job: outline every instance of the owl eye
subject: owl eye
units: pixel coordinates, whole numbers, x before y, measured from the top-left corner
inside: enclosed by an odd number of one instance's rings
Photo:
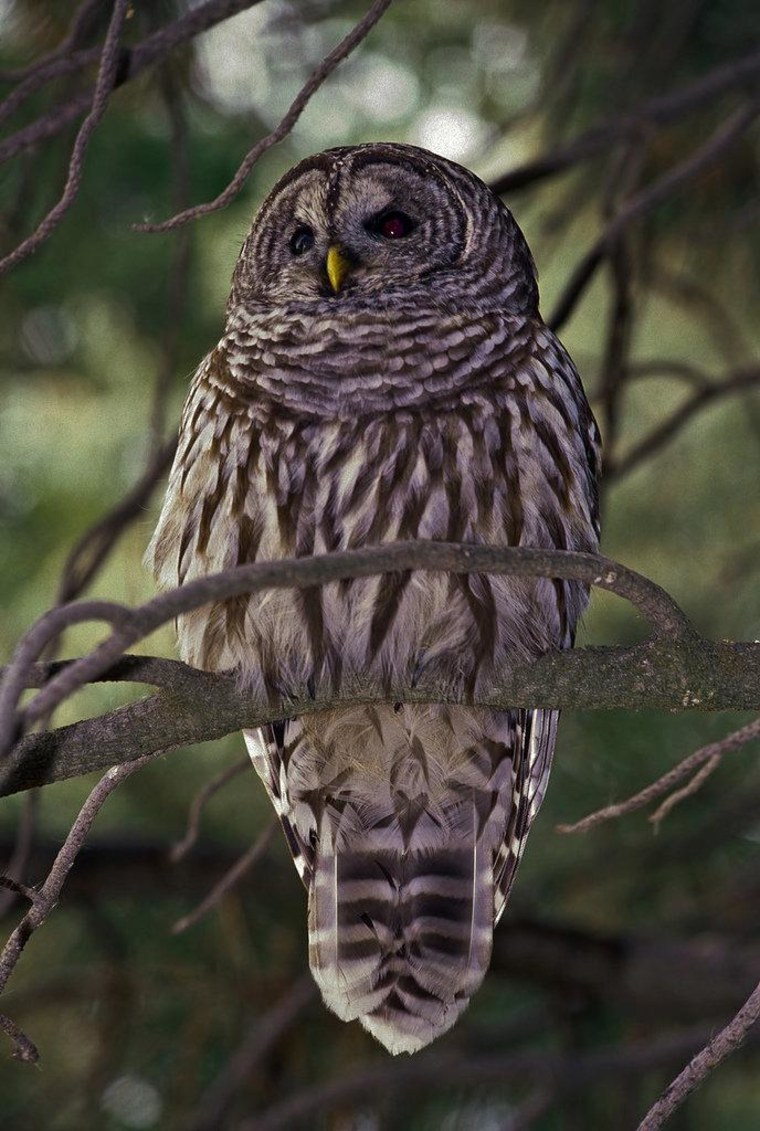
[[[314,244],[315,238],[313,230],[306,225],[299,225],[290,237],[288,245],[293,256],[301,256],[311,249]]]
[[[385,239],[392,240],[403,238],[411,234],[417,226],[417,222],[399,209],[382,213],[371,218],[366,225],[367,230]]]

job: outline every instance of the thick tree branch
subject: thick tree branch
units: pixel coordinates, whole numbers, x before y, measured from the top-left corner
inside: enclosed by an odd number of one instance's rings
[[[395,543],[314,557],[250,564],[209,577],[198,579],[160,596],[135,609],[107,601],[85,601],[57,607],[44,614],[22,640],[6,673],[0,693],[0,753],[6,752],[11,741],[18,735],[20,720],[15,710],[28,681],[29,668],[67,626],[98,619],[115,626],[111,636],[93,651],[55,676],[23,711],[26,724],[41,720],[78,688],[106,671],[130,646],[166,622],[204,604],[270,588],[306,588],[343,579],[364,577],[407,569],[554,578],[573,580],[607,589],[633,603],[652,625],[656,635],[688,648],[699,638],[684,614],[665,591],[641,575],[599,555],[523,548],[504,548],[429,541]]]
[[[473,703],[502,708],[522,706],[606,708],[727,709],[760,707],[760,644],[711,642],[698,635],[673,600],[653,582],[605,558],[589,554],[429,542],[388,544],[364,550],[245,566],[187,584],[133,609],[107,602],[77,602],[51,610],[26,635],[5,672],[0,697],[0,717],[6,754],[1,791],[9,793],[189,743],[209,740],[240,729],[349,702],[393,700],[415,702],[451,700],[453,689],[422,680],[380,686],[360,676],[336,690],[327,679],[280,702],[248,690],[241,695],[233,677],[200,672],[174,662],[129,657],[117,663],[125,649],[169,620],[200,605],[267,588],[305,587],[408,568],[571,579],[602,587],[632,602],[649,620],[654,630],[649,640],[627,648],[589,648],[549,654],[496,673],[490,687],[480,689]],[[46,733],[29,735],[9,753],[22,728],[45,718],[61,701],[87,682],[106,676],[150,683],[163,688],[158,694],[102,716]],[[99,618],[116,626],[110,637],[86,656],[63,665],[40,668],[35,661],[65,626]],[[21,713],[18,706],[23,691],[42,682],[49,679]]]
[[[217,739],[239,730],[348,703],[388,701],[421,702],[451,700],[451,688],[422,683],[412,688],[398,683],[389,688],[365,683],[336,689],[318,684],[310,695],[275,703],[247,691],[241,694],[233,677],[200,672],[171,661],[127,655],[122,663],[132,667],[132,675],[114,678],[162,684],[165,688],[155,695],[91,719],[22,738],[6,758],[0,776],[0,796],[77,776],[149,753]],[[496,676],[492,688],[471,700],[476,705],[505,708],[538,706],[576,709],[685,710],[760,709],[760,644],[716,643],[700,638],[687,647],[665,640],[647,642],[626,648],[592,647],[548,654],[533,663],[522,663]],[[33,668],[33,683],[38,683],[43,670],[65,675],[66,665]],[[111,679],[111,670],[98,678]]]

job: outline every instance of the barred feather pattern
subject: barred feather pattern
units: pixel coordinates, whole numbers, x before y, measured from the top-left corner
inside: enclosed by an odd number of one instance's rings
[[[572,361],[538,316],[534,269],[524,239],[507,209],[470,172],[409,146],[371,145],[320,154],[288,173],[263,205],[237,263],[223,339],[199,367],[184,409],[178,449],[162,513],[147,556],[161,585],[170,586],[242,563],[355,548],[410,538],[586,550],[597,548],[598,435]],[[445,702],[420,705],[388,702],[318,712],[244,735],[250,754],[282,823],[296,865],[309,893],[309,962],[326,1004],[345,1020],[357,1019],[392,1052],[416,1051],[452,1026],[486,974],[492,937],[549,778],[558,713],[545,710],[494,711]],[[300,591],[277,590],[210,605],[181,617],[177,629],[182,658],[204,669],[237,671],[244,686],[273,695],[308,695],[317,684],[357,690],[371,682],[389,689],[434,680],[449,699],[473,696],[491,687],[497,668],[571,644],[588,592],[575,582],[406,571]],[[422,215],[419,235],[401,251],[363,241],[358,221],[387,207]],[[313,266],[291,263],[286,246],[294,217],[316,234]],[[351,265],[345,289],[330,294],[321,263],[337,240]]]

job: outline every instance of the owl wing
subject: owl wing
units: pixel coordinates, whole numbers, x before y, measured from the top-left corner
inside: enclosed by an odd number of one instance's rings
[[[306,823],[301,819],[299,829],[289,815],[292,811],[287,791],[286,770],[290,755],[303,734],[300,719],[291,719],[270,724],[258,730],[244,730],[243,734],[247,749],[255,769],[262,781],[278,816],[298,873],[308,890],[313,872],[315,851],[311,831],[317,834],[316,821],[309,809],[305,815]]]
[[[532,823],[542,803],[548,782],[555,744],[559,712],[551,710],[517,710],[513,751],[513,771],[514,775],[513,794],[505,836],[494,860],[494,924],[498,923],[507,901]]]

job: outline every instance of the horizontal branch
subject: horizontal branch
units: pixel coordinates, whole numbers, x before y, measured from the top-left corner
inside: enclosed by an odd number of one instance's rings
[[[10,665],[4,670],[0,696],[0,724],[5,760],[0,793],[10,793],[135,759],[149,753],[218,738],[237,730],[348,703],[385,701],[428,702],[457,700],[451,687],[427,678],[380,685],[369,675],[346,679],[337,690],[326,676],[307,692],[296,688],[286,701],[274,702],[262,692],[240,692],[233,677],[197,671],[175,662],[123,656],[126,649],[161,625],[201,605],[272,588],[300,588],[408,569],[558,578],[600,587],[626,598],[646,616],[653,628],[649,640],[631,647],[596,647],[548,653],[537,660],[517,662],[498,672],[467,703],[498,708],[537,707],[604,709],[760,709],[760,644],[713,642],[700,637],[672,598],[654,582],[600,555],[521,548],[502,548],[422,541],[392,544],[313,557],[250,564],[186,584],[133,609],[112,602],[84,601],[56,607],[43,615],[22,640]],[[157,694],[99,717],[14,741],[33,723],[45,720],[56,706],[86,683],[103,678],[148,683],[161,689]],[[94,619],[112,624],[112,634],[89,654],[66,663],[43,666],[35,662],[66,627]],[[25,690],[36,686],[42,689],[21,711],[18,704]]]
[[[135,608],[100,600],[74,602],[51,609],[36,622],[20,642],[0,686],[0,756],[6,755],[24,728],[47,719],[52,711],[77,689],[106,672],[127,649],[165,623],[202,605],[273,588],[306,588],[336,581],[416,569],[464,574],[474,573],[572,580],[611,591],[634,604],[652,625],[653,636],[688,649],[699,638],[681,609],[666,592],[649,579],[597,554],[528,548],[479,546],[431,541],[394,543],[318,556],[250,564],[192,581]],[[66,628],[89,621],[103,621],[113,626],[111,635],[90,653],[53,676],[21,713],[18,708],[22,693],[29,685],[31,667]]]
[[[149,657],[127,656],[97,679],[145,683],[161,688],[156,694],[94,718],[23,738],[6,759],[0,783],[0,796],[84,774],[151,753],[217,739],[241,729],[351,703],[392,701],[415,702],[452,701],[451,688],[421,681],[413,688],[399,684],[388,687],[358,683],[343,685],[338,692],[326,680],[315,685],[312,696],[274,703],[248,690],[241,694],[234,677],[198,671],[178,662]],[[495,708],[538,707],[586,709],[622,709],[699,710],[760,709],[760,643],[716,643],[693,636],[688,643],[662,637],[629,647],[589,647],[547,654],[536,661],[519,663],[495,675],[492,687],[467,701],[475,705]],[[31,687],[65,675],[72,662],[33,666],[27,681]]]

